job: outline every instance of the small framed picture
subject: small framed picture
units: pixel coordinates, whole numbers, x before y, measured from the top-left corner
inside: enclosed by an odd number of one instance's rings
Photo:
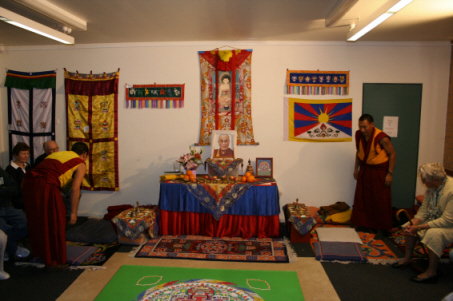
[[[217,160],[221,160],[228,159],[234,160],[236,157],[237,135],[237,131],[231,130],[214,130],[211,134],[211,159]]]
[[[255,168],[256,172],[256,177],[268,177],[272,178],[273,176],[273,158],[256,158],[256,164]]]

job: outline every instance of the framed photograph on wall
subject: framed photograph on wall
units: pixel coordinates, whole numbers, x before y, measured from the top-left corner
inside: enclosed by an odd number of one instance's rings
[[[237,131],[231,130],[214,130],[211,134],[211,159],[218,160],[222,160],[229,159],[233,160],[236,158],[237,136]]]
[[[255,168],[256,172],[256,177],[273,177],[273,158],[256,158],[256,164]]]

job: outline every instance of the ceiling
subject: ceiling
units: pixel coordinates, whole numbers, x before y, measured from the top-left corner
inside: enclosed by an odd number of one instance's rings
[[[354,21],[362,21],[388,0],[359,0],[336,24],[345,26],[326,27],[326,19],[331,11],[340,0],[127,0],[47,0],[52,3],[87,22],[87,31],[73,31],[70,35],[74,37],[76,45],[86,44],[201,41],[247,41],[251,42],[278,41],[298,42],[303,41],[346,41],[350,23]],[[411,4],[363,37],[358,41],[453,41],[453,0],[414,0]],[[9,46],[63,45],[57,42],[0,21],[0,45]],[[28,18],[53,28],[60,28],[62,24],[36,12],[13,0],[0,0],[0,6]]]

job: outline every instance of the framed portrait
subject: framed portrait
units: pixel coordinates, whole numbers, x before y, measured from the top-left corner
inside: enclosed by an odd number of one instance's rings
[[[211,134],[211,159],[216,160],[222,160],[229,159],[233,160],[236,158],[237,136],[237,132],[233,130],[214,130]]]
[[[256,164],[255,168],[256,172],[256,177],[273,177],[273,158],[256,158]]]

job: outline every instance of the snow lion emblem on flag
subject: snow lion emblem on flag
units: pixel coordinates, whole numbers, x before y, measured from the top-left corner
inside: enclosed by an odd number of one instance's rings
[[[289,123],[288,132],[288,137],[290,141],[323,142],[352,141],[352,99],[318,100],[309,100],[290,98],[288,100],[288,119]]]

